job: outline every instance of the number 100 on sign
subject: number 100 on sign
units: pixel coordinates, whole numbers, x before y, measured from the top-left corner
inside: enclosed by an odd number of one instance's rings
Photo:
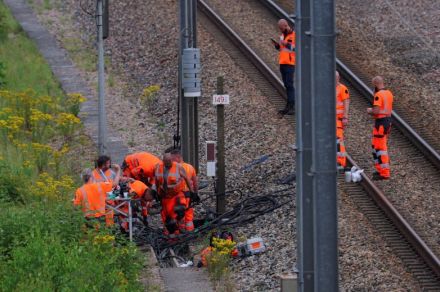
[[[229,96],[230,95],[213,95],[213,105],[226,105],[230,103]]]

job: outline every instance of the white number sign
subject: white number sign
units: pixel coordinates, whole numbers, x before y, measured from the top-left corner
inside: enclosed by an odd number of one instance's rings
[[[226,105],[230,103],[229,99],[229,95],[213,95],[213,105]]]

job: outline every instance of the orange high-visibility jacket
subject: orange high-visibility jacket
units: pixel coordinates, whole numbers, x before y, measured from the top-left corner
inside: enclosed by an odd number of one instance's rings
[[[75,206],[82,206],[82,210],[85,217],[90,218],[95,218],[107,215],[106,214],[106,206],[105,204],[107,195],[106,192],[112,191],[112,184],[107,182],[102,182],[98,183],[88,183],[77,189],[74,200],[73,202]]]
[[[116,173],[111,169],[109,169],[104,172],[101,169],[97,168],[93,170],[92,175],[92,181],[96,183],[99,182],[110,182],[110,183],[115,179],[116,175]]]
[[[135,198],[141,198],[143,197],[145,192],[148,188],[149,187],[142,182],[137,180],[133,182],[131,182],[129,183],[130,191],[130,193],[134,193],[136,194]]]
[[[156,165],[155,174],[156,185],[159,185],[158,193],[167,197],[171,197],[183,192],[186,183],[184,179],[180,174],[180,171],[185,172],[185,171],[181,164],[173,162],[171,167],[168,171],[167,179],[165,184],[164,164],[162,162]]]
[[[192,187],[194,188],[193,182],[192,179],[197,176],[195,168],[190,164],[183,162],[181,164],[184,169],[185,169],[186,175]],[[190,191],[189,190],[188,185],[184,184],[184,192]]]
[[[349,98],[349,94],[348,90],[346,86],[340,83],[338,83],[336,87],[336,111],[337,117],[338,119],[342,119],[344,116],[344,111],[345,109],[343,101]]]
[[[294,52],[295,46],[295,32],[293,31],[286,35],[282,34],[281,34],[280,38],[281,42],[282,40],[286,41],[291,45],[287,46],[283,45],[280,42],[279,57],[279,64],[295,65],[296,64],[295,59],[295,50]]]
[[[378,114],[375,114],[374,117],[376,119],[387,117],[391,117],[392,112],[393,100],[393,95],[390,90],[382,89],[375,93],[374,98],[373,106],[378,106],[380,110]]]
[[[161,162],[159,158],[154,155],[147,152],[140,152],[125,156],[125,161],[128,166],[128,171],[124,172],[125,175],[128,175],[138,180],[142,169],[143,176],[149,178],[154,176],[155,165]]]

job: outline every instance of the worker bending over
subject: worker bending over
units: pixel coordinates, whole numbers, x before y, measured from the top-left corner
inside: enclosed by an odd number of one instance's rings
[[[373,115],[374,121],[373,136],[372,140],[373,156],[376,170],[373,174],[373,179],[376,180],[390,179],[390,161],[387,146],[387,141],[391,128],[391,118],[393,103],[393,95],[389,89],[385,89],[383,77],[377,76],[372,79],[373,84],[375,87],[374,92],[373,108],[368,108],[366,113]]]
[[[194,167],[190,164],[183,161],[182,156],[180,150],[176,149],[170,152],[172,156],[172,160],[177,163],[181,164],[185,171],[187,177],[193,190],[191,193],[189,188],[185,183],[183,191],[186,199],[186,207],[187,209],[185,213],[185,222],[187,222],[186,231],[190,231],[194,230],[194,226],[192,225],[194,214],[194,210],[191,206],[191,201],[196,203],[200,201],[200,199],[197,193],[198,191],[198,179],[196,171]]]
[[[337,70],[335,75],[336,85],[336,126],[337,148],[337,162],[339,170],[345,170],[346,164],[346,155],[347,155],[344,142],[344,128],[348,125],[349,103],[349,92],[347,88],[344,84],[340,83],[340,76]]]
[[[278,22],[279,29],[282,33],[280,37],[279,42],[273,40],[275,48],[279,51],[279,60],[280,70],[282,77],[283,82],[286,89],[287,98],[287,102],[285,108],[279,111],[280,114],[285,115],[293,115],[295,111],[295,91],[294,86],[295,58],[295,31],[290,27],[285,19],[280,19]]]
[[[160,163],[161,161],[159,158],[152,154],[147,152],[138,152],[126,156],[124,160],[122,168],[124,176],[136,179],[144,182],[147,186],[151,187],[154,183],[154,172],[156,164]]]
[[[175,235],[187,231],[193,230],[193,221],[186,221],[185,215],[187,207],[187,201],[184,194],[185,184],[186,184],[190,192],[194,192],[191,184],[182,165],[172,160],[172,155],[169,153],[165,153],[163,157],[163,162],[156,165],[155,174],[155,182],[158,195],[161,200],[162,208],[161,214],[164,225],[164,234],[169,235]]]
[[[110,182],[110,183],[115,179],[116,175],[116,171],[111,168],[111,159],[109,156],[103,155],[98,157],[96,161],[96,167],[93,171],[92,174],[92,178],[93,182]]]
[[[119,183],[120,175],[120,167],[116,164],[112,166],[116,171],[115,179],[111,182],[93,182],[92,173],[92,169],[85,169],[82,173],[82,179],[84,183],[81,187],[76,190],[75,197],[72,203],[76,206],[81,206],[84,217],[94,225],[94,223],[104,223],[108,226],[113,224],[113,212],[106,209],[106,204],[107,192],[109,192]]]
[[[128,191],[130,198],[136,200],[140,200],[141,204],[142,212],[141,210],[142,217],[142,221],[146,224],[147,222],[148,208],[153,199],[151,192],[147,185],[140,181],[132,179],[130,179],[128,183]],[[120,214],[119,219],[121,230],[128,232],[129,230],[129,226],[128,217]],[[128,215],[129,211],[127,205],[120,208],[121,211]],[[136,207],[133,210],[133,217],[136,217]],[[119,204],[117,200],[116,205]]]

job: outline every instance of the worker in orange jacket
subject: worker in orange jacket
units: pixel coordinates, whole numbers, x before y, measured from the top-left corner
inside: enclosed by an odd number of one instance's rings
[[[193,221],[194,215],[194,210],[191,206],[191,202],[196,202],[201,201],[197,194],[198,190],[198,179],[197,174],[195,168],[191,164],[184,162],[181,153],[179,149],[175,149],[170,152],[172,156],[173,161],[181,164],[184,169],[188,179],[194,192],[191,192],[186,184],[183,191],[185,195],[186,201],[186,207],[187,209],[185,213],[185,217],[186,229],[188,231],[193,231],[194,229]]]
[[[86,168],[82,173],[82,178],[84,182],[84,185],[77,189],[75,195],[73,202],[74,206],[81,206],[85,218],[89,221],[100,223],[104,223],[108,226],[113,224],[113,212],[106,209],[106,204],[107,192],[110,192],[119,182],[120,177],[119,172],[120,169],[118,165],[112,166],[117,170],[115,178],[113,182],[102,182],[94,183],[92,177],[92,170]]]
[[[172,155],[169,153],[165,153],[163,157],[163,162],[156,165],[155,174],[155,185],[158,195],[161,199],[162,209],[161,214],[164,225],[164,234],[169,235],[175,235],[185,231],[193,226],[193,222],[185,222],[185,215],[187,203],[184,193],[185,185],[186,184],[190,192],[194,191],[187,177],[185,170],[182,165],[172,160]]]
[[[133,199],[139,199],[141,203],[143,220],[145,223],[147,218],[148,212],[148,208],[152,202],[153,198],[147,185],[140,181],[132,179],[128,183],[129,192],[129,196]],[[119,219],[121,223],[121,227],[124,231],[128,232],[129,227],[128,216],[119,215]],[[124,213],[128,214],[129,210],[127,205],[125,205],[119,209]],[[136,210],[133,210],[133,217],[137,216],[136,215]]]
[[[338,169],[344,170],[346,166],[346,157],[347,155],[344,142],[344,128],[348,125],[349,103],[349,93],[348,89],[344,84],[340,83],[340,76],[338,71],[336,71],[336,118],[336,126],[337,148],[337,159]]]
[[[295,49],[295,31],[289,26],[288,22],[284,19],[280,19],[278,22],[279,29],[282,33],[278,42],[272,39],[275,47],[279,52],[279,60],[280,70],[282,77],[283,82],[286,89],[287,98],[287,102],[285,108],[279,111],[280,114],[285,115],[293,115],[295,111],[295,99],[294,78],[295,66],[296,62]]]
[[[96,165],[97,167],[93,170],[92,175],[92,181],[95,182],[110,182],[110,183],[114,180],[116,176],[116,172],[111,167],[111,159],[109,156],[103,155],[98,157],[96,161]]]
[[[374,94],[373,107],[367,109],[367,113],[373,115],[375,122],[373,130],[372,146],[373,150],[373,156],[376,170],[373,174],[373,180],[385,180],[390,178],[390,162],[387,145],[387,140],[390,133],[392,123],[391,119],[393,103],[393,95],[391,91],[385,88],[383,79],[381,76],[377,76],[372,79],[373,84],[375,87]]]
[[[160,163],[161,161],[159,158],[152,154],[147,152],[137,152],[139,153],[134,153],[126,156],[124,160],[123,167],[123,172],[124,176],[129,177],[142,181],[150,187],[154,184],[154,172],[156,164]]]

